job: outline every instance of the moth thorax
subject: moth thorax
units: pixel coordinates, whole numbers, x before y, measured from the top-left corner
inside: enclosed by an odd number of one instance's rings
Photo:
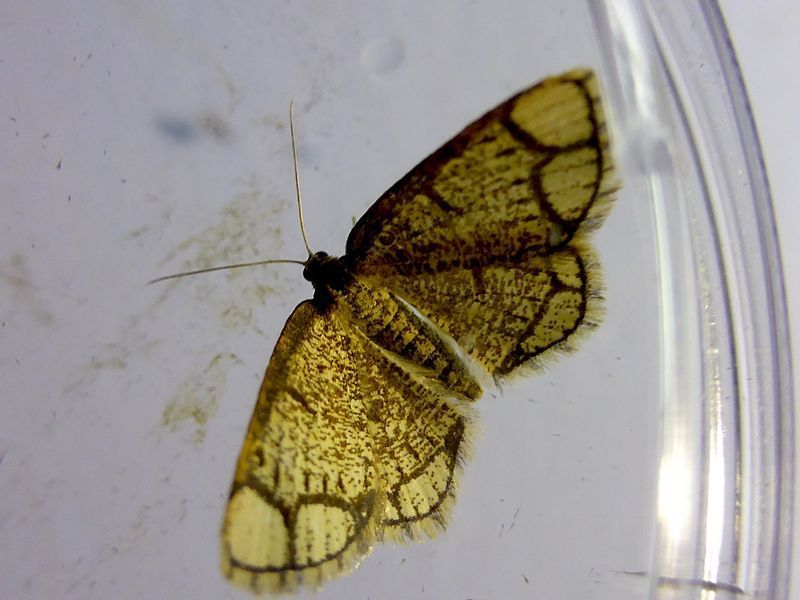
[[[340,291],[343,290],[349,277],[347,269],[340,258],[331,256],[324,252],[319,251],[313,254],[306,262],[303,272],[303,276],[306,280],[310,281],[315,289],[327,288]]]

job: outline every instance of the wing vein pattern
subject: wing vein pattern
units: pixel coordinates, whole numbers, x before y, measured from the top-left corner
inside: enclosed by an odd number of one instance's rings
[[[302,584],[315,586],[356,566],[377,541],[432,537],[448,523],[470,436],[470,403],[481,395],[483,376],[506,377],[523,372],[554,352],[570,350],[576,338],[598,322],[602,311],[600,271],[587,235],[603,221],[616,190],[607,129],[594,73],[577,70],[546,79],[508,100],[464,129],[389,189],[354,226],[341,259],[318,252],[307,261],[304,274],[315,287],[314,299],[301,303],[286,322],[268,366],[237,465],[222,531],[222,570],[228,578],[256,592],[288,592]]]

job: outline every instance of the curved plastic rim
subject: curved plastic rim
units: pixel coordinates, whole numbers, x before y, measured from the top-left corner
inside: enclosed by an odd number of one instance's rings
[[[662,450],[659,468],[659,497],[650,589],[652,598],[705,597],[706,592],[727,592],[759,598],[788,599],[791,555],[794,464],[794,422],[788,324],[781,264],[771,199],[758,138],[738,64],[719,8],[713,0],[641,3],[624,0],[588,4],[598,32],[614,127],[635,150],[638,172],[646,179],[653,203],[655,247],[660,266],[662,330]]]

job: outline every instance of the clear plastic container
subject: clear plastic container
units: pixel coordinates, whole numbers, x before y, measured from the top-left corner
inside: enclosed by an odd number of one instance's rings
[[[736,597],[783,598],[788,594],[794,472],[793,408],[788,334],[780,260],[766,177],[746,94],[720,11],[714,2],[653,3],[640,6],[633,3],[611,3],[593,10],[604,50],[618,77],[615,103],[624,137],[633,145],[623,153],[630,158],[628,173],[641,173],[651,193],[660,277],[662,420],[655,550],[650,587],[652,598]]]
[[[744,89],[719,11],[713,2],[507,2],[490,3],[249,2],[213,7],[194,3],[50,6],[20,5],[2,25],[3,184],[11,220],[3,237],[3,321],[0,365],[8,399],[0,405],[0,539],[4,539],[0,596],[12,598],[247,598],[219,573],[219,529],[236,458],[269,354],[292,306],[312,292],[292,265],[235,271],[145,287],[144,282],[164,273],[258,258],[304,258],[296,217],[286,110],[294,98],[307,224],[313,248],[340,254],[352,223],[393,182],[477,116],[539,79],[580,65],[596,69],[602,82],[623,188],[605,224],[593,237],[603,265],[606,305],[605,322],[572,354],[478,402],[480,425],[450,525],[434,540],[404,546],[378,545],[356,570],[298,598],[787,598],[792,522],[794,420],[783,286],[767,183]]]

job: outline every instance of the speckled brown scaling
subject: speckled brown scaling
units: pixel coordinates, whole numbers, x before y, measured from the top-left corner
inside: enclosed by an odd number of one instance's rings
[[[318,252],[306,261],[304,275],[315,287],[314,299],[301,303],[287,321],[270,361],[239,459],[222,530],[222,571],[228,578],[256,592],[288,592],[300,584],[316,586],[356,565],[377,540],[432,537],[446,524],[455,496],[458,472],[469,437],[467,402],[480,396],[481,389],[468,361],[497,377],[520,373],[550,350],[569,350],[568,342],[597,322],[602,308],[597,262],[586,237],[608,211],[616,187],[597,81],[589,70],[576,70],[543,81],[491,110],[422,162],[381,197],[356,224],[348,239],[346,255],[338,259]]]

